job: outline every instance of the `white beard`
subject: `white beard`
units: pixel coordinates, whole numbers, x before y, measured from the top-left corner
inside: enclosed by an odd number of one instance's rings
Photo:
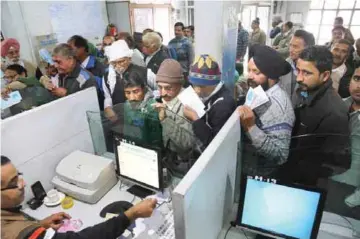
[[[17,64],[23,66],[24,68],[24,62],[20,59],[17,61],[15,61],[11,60],[7,57],[6,56],[3,62],[3,64],[7,67],[11,65]]]

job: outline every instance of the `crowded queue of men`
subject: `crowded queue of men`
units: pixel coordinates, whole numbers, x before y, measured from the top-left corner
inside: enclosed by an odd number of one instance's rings
[[[293,24],[287,22],[280,33],[281,38],[290,42],[271,47],[261,44],[250,44],[247,82],[249,89],[261,86],[269,99],[266,103],[253,109],[246,105],[237,105],[234,99],[234,94],[222,82],[219,64],[212,56],[205,54],[195,57],[193,51],[193,40],[184,36],[184,26],[181,22],[174,25],[175,39],[171,40],[168,46],[163,46],[161,34],[149,29],[143,34],[141,52],[134,46],[132,37],[123,33],[118,40],[110,36],[104,37],[102,53],[106,59],[90,53],[89,43],[81,36],[72,36],[66,44],[59,44],[53,51],[46,73],[37,82],[18,54],[20,47],[16,40],[9,39],[2,43],[2,56],[6,59],[4,69],[5,77],[8,81],[2,92],[4,98],[10,91],[35,87],[47,92],[51,97],[60,98],[90,87],[97,88],[100,107],[109,120],[116,122],[119,116],[117,106],[124,105],[125,121],[150,125],[151,130],[142,132],[142,139],[151,142],[156,142],[180,154],[188,152],[199,142],[201,152],[209,145],[234,111],[238,112],[243,134],[243,173],[247,174],[278,177],[307,184],[315,184],[323,164],[338,160],[328,155],[337,155],[341,149],[351,145],[351,166],[347,171],[336,175],[327,175],[334,180],[358,187],[353,194],[346,198],[346,204],[350,207],[360,206],[360,67],[357,62],[360,54],[359,40],[356,41],[356,52],[351,42],[344,38],[350,33],[342,28],[341,37],[338,38],[339,25],[334,26],[332,43],[326,46],[317,46],[312,34],[303,30],[297,30],[289,36]],[[70,217],[65,214],[58,214],[37,223],[11,224],[11,218],[20,217],[19,211],[11,211],[23,201],[24,184],[10,160],[2,157],[2,177],[1,182],[2,194],[2,217],[13,235],[25,235],[19,238],[25,238],[42,228],[41,235],[45,236],[48,228],[57,228],[59,220]],[[136,218],[150,215],[156,202],[146,201],[117,218],[81,232],[67,235],[56,234],[55,238],[82,238],[93,232],[108,231],[97,238],[115,238],[123,233],[123,228]],[[205,106],[205,114],[201,117],[188,105],[183,105],[177,96],[190,84]],[[316,160],[303,160],[299,157],[314,157],[310,149],[316,148]],[[115,222],[122,226],[118,229],[113,229]],[[292,149],[302,149],[294,154]],[[315,134],[323,137],[312,137]]]

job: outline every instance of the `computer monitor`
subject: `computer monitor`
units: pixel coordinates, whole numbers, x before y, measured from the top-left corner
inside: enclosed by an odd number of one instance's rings
[[[137,184],[134,186],[127,190],[137,196],[143,198],[153,193],[153,191],[159,191],[163,189],[163,171],[161,160],[161,148],[144,145],[131,139],[127,139],[120,135],[114,135],[114,145],[117,169],[117,172],[119,176]]]
[[[298,185],[283,185],[275,180],[270,180],[257,177],[247,176],[242,186],[244,190],[241,194],[237,219],[237,225],[254,231],[267,236],[274,237],[290,238],[309,239],[316,239],[322,215],[326,195],[324,191],[320,189],[316,189]]]

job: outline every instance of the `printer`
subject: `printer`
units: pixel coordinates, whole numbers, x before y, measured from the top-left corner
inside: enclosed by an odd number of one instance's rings
[[[117,182],[117,178],[114,165],[113,160],[80,151],[74,151],[74,152],[62,159],[56,168],[56,174],[51,181],[58,190],[74,198],[87,203],[93,204],[99,201]]]

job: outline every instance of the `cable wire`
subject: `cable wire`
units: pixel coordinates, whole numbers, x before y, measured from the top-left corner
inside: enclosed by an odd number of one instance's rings
[[[232,227],[232,225],[230,225],[225,234],[224,239],[226,239],[227,235]]]

